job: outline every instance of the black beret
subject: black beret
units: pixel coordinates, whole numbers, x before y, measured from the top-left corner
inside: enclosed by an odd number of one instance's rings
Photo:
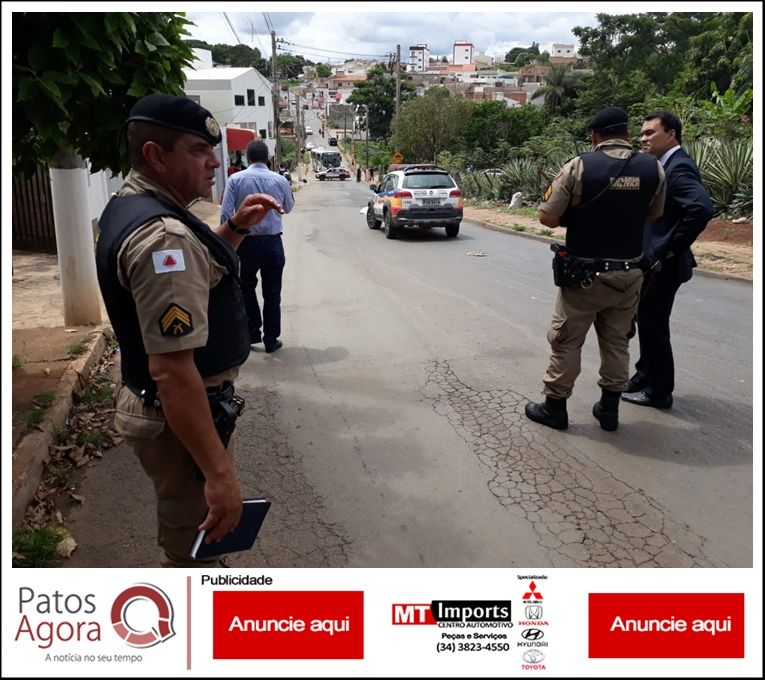
[[[628,124],[628,113],[620,107],[612,106],[604,108],[600,111],[592,118],[588,124],[588,129],[596,130],[613,130],[616,128],[626,128]]]
[[[144,97],[136,102],[130,112],[127,122],[146,122],[196,135],[204,139],[214,146],[221,142],[222,137],[219,124],[209,111],[189,98],[162,94],[153,94]]]

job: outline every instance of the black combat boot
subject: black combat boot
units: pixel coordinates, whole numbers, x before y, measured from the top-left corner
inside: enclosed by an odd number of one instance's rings
[[[566,406],[566,399],[560,399],[546,396],[544,403],[531,403],[526,404],[525,411],[527,417],[533,421],[558,430],[565,430],[568,426],[568,418]]]
[[[602,389],[602,395],[600,400],[593,405],[593,415],[600,423],[602,429],[608,431],[613,431],[617,429],[618,425],[618,410],[621,393]]]

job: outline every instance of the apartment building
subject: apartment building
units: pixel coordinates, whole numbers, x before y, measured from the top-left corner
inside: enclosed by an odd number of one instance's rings
[[[474,47],[471,42],[463,41],[455,41],[453,45],[453,52],[452,65],[458,65],[473,64],[473,53]]]
[[[423,72],[428,69],[429,63],[429,52],[427,44],[417,44],[417,45],[409,47],[409,54],[407,70],[415,72]]]

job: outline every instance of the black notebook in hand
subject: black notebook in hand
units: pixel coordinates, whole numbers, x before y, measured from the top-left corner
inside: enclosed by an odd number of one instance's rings
[[[191,546],[189,555],[193,558],[204,558],[224,555],[229,553],[247,550],[252,547],[271,504],[264,498],[251,498],[243,500],[243,509],[240,521],[235,530],[229,533],[217,543],[205,543],[206,530],[200,530]]]

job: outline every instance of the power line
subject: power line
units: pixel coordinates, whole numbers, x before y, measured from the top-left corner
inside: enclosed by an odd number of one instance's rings
[[[240,19],[240,25],[244,25],[245,29],[249,32],[250,36],[256,40],[260,48],[261,56],[265,56],[266,51],[260,40],[255,20],[251,13],[239,13]]]
[[[239,38],[226,12],[224,12],[223,15],[238,44],[242,44],[242,42]]]
[[[275,33],[275,30],[269,16],[267,12],[263,12],[263,16],[267,27],[269,31]]]
[[[346,52],[308,46],[300,45],[283,39],[281,42],[296,47],[315,51],[316,52],[322,52],[362,57],[374,57],[381,58],[389,55],[373,54],[368,54],[352,52]]]

